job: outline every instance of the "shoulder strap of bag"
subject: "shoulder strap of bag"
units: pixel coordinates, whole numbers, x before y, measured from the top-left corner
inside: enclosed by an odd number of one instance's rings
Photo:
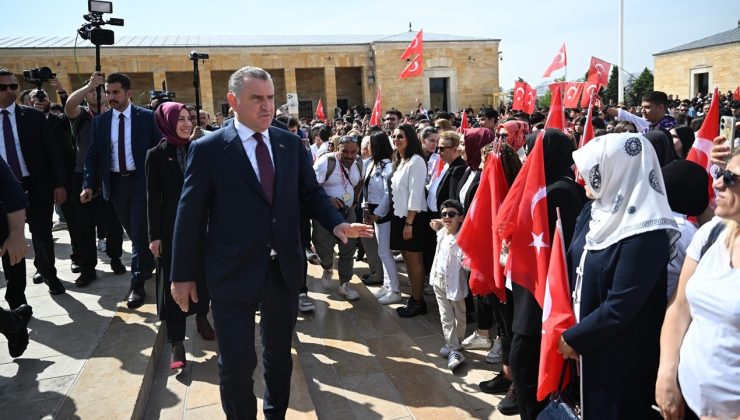
[[[707,242],[702,246],[700,254],[700,259],[706,253],[711,246],[715,243],[719,236],[726,227],[725,223],[721,222],[714,226],[711,230]]]

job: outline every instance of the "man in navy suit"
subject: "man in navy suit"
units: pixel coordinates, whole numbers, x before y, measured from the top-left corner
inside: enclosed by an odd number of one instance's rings
[[[143,305],[145,297],[144,281],[151,276],[154,266],[154,260],[148,246],[145,168],[146,152],[160,142],[162,135],[154,123],[153,112],[130,103],[131,93],[131,81],[125,74],[113,73],[107,77],[105,84],[105,95],[111,109],[95,117],[92,126],[93,136],[85,163],[83,189],[80,198],[82,203],[90,202],[97,187],[98,178],[102,181],[104,199],[112,202],[120,221],[132,242],[131,288],[127,300],[127,307],[134,309]]]
[[[184,184],[175,224],[171,281],[173,298],[185,312],[190,300],[197,302],[196,282],[199,274],[204,272],[210,294],[219,349],[220,385],[222,405],[228,419],[255,419],[257,410],[252,378],[256,364],[254,328],[255,312],[259,308],[266,389],[263,407],[265,418],[284,418],[288,406],[292,368],[291,343],[296,320],[298,291],[303,284],[304,253],[300,238],[300,215],[303,210],[346,243],[348,237],[372,236],[372,229],[367,225],[346,223],[317,183],[308,153],[296,135],[270,126],[275,112],[273,83],[269,74],[260,68],[244,67],[230,77],[227,99],[237,115],[231,124],[196,141],[190,146]]]

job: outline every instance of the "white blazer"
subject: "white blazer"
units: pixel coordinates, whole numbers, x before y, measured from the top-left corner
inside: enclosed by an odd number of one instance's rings
[[[413,211],[420,212],[427,211],[426,192],[425,188],[427,172],[427,167],[423,158],[418,155],[414,155],[408,160],[402,161],[392,176],[391,181],[393,213],[398,217],[406,217],[409,211]]]

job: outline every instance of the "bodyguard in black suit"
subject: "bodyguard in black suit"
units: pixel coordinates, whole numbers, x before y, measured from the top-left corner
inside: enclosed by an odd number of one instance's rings
[[[158,144],[162,136],[155,124],[152,111],[130,104],[131,82],[127,75],[119,73],[113,73],[106,78],[105,91],[110,110],[95,117],[93,121],[92,133],[93,137],[85,165],[84,189],[80,196],[81,202],[86,203],[90,201],[97,186],[98,179],[102,181],[104,199],[111,201],[125,230],[132,242],[132,270],[131,289],[127,299],[127,306],[133,309],[142,306],[145,298],[144,281],[151,276],[154,266],[154,259],[148,247],[146,193],[146,187],[144,170],[147,151]]]
[[[34,264],[48,286],[51,294],[60,294],[66,291],[59,279],[54,264],[54,245],[51,232],[53,205],[63,203],[66,199],[66,180],[64,164],[59,147],[42,112],[34,108],[15,104],[18,86],[15,76],[8,69],[0,68],[0,117],[2,117],[2,137],[0,143],[2,156],[27,193],[30,205],[27,210],[27,219],[31,233],[35,255]],[[25,264],[17,264],[10,267],[3,258],[4,273],[8,282],[6,297],[12,309],[27,302],[24,295],[26,281]]]
[[[323,189],[318,185],[305,148],[296,135],[270,126],[275,112],[273,83],[269,74],[260,68],[244,67],[231,75],[227,98],[236,115],[234,123],[193,142],[190,146],[183,189],[178,208],[175,226],[172,271],[172,296],[184,312],[189,310],[190,302],[199,300],[194,275],[205,272],[219,346],[220,388],[223,409],[229,419],[256,419],[256,399],[253,394],[253,375],[257,360],[254,347],[254,318],[259,305],[265,382],[264,408],[265,418],[284,418],[288,406],[292,368],[291,343],[297,312],[298,292],[303,283],[304,252],[300,239],[300,215],[303,210],[345,242],[347,237],[372,236],[371,228],[365,225],[344,223],[341,215],[330,203]]]

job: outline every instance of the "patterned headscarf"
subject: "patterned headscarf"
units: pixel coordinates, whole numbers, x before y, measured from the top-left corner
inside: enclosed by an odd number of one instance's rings
[[[511,120],[498,125],[497,128],[497,132],[503,127],[508,133],[507,143],[516,151],[525,145],[526,141],[525,136],[530,133],[529,124],[523,121],[515,120]]]

